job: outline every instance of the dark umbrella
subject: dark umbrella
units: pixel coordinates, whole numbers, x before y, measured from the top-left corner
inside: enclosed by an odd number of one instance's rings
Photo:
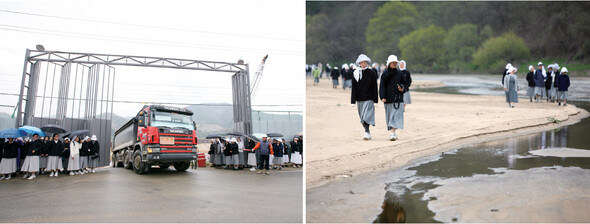
[[[302,132],[299,132],[295,133],[293,137],[296,138],[301,139],[303,137],[303,133]]]
[[[232,132],[228,132],[227,135],[239,136],[243,136],[245,135],[241,132],[237,131],[230,131]]]
[[[17,138],[27,136],[27,132],[25,132],[25,131],[12,128],[10,129],[8,129],[0,131],[0,138]]]
[[[36,127],[30,126],[23,126],[18,128],[18,130],[20,130],[24,131],[29,134],[34,135],[32,134],[37,134],[41,136],[45,136],[46,134],[40,129]]]
[[[257,137],[253,135],[249,134],[245,136],[257,142],[260,142],[260,139]]]
[[[213,139],[219,138],[223,137],[218,134],[209,134],[211,135],[207,135],[206,138],[207,139]]]
[[[72,137],[78,136],[81,137],[84,135],[89,133],[90,131],[86,129],[81,129],[83,130],[79,130],[71,132],[70,135]]]
[[[268,133],[267,136],[273,138],[279,137],[283,137],[283,134],[279,133]]]
[[[61,134],[66,132],[66,130],[60,126],[56,124],[48,124],[41,127],[41,129],[45,132]]]

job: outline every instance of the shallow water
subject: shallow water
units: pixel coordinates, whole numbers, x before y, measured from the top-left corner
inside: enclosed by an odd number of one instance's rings
[[[429,209],[428,203],[438,198],[426,198],[425,193],[440,186],[434,182],[451,178],[470,177],[480,174],[495,175],[502,175],[502,170],[526,170],[543,167],[579,167],[583,169],[590,169],[590,158],[586,157],[565,158],[559,157],[547,157],[532,155],[530,151],[552,148],[570,148],[586,150],[590,150],[590,139],[588,135],[590,131],[590,117],[575,124],[552,130],[486,142],[458,149],[427,158],[423,158],[410,165],[391,172],[389,175],[397,177],[387,184],[385,197],[384,210],[377,218],[376,222],[393,222],[397,221],[414,222],[438,222],[434,219],[435,213]],[[444,75],[417,75],[415,79],[439,80],[446,84],[446,87],[420,90],[414,90],[441,93],[489,95],[504,95],[499,82],[500,78],[493,76],[472,76],[460,75],[456,76]],[[570,91],[574,90],[579,92],[570,95],[571,103],[590,112],[590,79],[580,79]],[[450,221],[462,222],[462,220],[454,219]]]

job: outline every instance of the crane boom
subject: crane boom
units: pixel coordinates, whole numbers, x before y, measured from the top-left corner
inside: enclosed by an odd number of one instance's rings
[[[264,56],[256,72],[255,73],[253,84],[251,88],[251,91],[252,99],[255,95],[255,93],[258,85],[261,79],[262,73],[263,75],[263,71],[265,64],[266,60],[268,57],[268,55],[267,55],[265,56]]]

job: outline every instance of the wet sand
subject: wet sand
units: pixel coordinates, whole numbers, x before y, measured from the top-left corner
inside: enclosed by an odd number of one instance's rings
[[[523,102],[516,104],[515,108],[508,108],[504,97],[459,95],[411,92],[413,104],[407,106],[405,116],[405,129],[398,131],[399,139],[393,142],[388,141],[382,102],[376,105],[376,127],[370,128],[374,140],[362,141],[362,130],[355,106],[350,104],[350,92],[339,89],[331,89],[331,83],[323,82],[318,86],[313,86],[309,79],[307,85],[307,123],[306,149],[307,215],[307,222],[370,222],[380,211],[379,207],[385,193],[383,177],[379,173],[406,165],[409,161],[474,143],[543,130],[547,130],[574,123],[587,116],[588,112],[571,105],[567,107],[558,107],[554,104]],[[422,81],[416,81],[416,87]]]

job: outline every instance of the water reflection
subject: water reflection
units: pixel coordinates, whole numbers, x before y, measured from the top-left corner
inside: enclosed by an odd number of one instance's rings
[[[573,149],[572,145],[585,145],[588,138],[571,139],[572,129],[577,132],[586,130],[577,128],[577,126],[587,126],[590,119],[586,119],[579,123],[574,125],[527,135],[486,142],[479,144],[444,153],[433,158],[428,162],[407,168],[407,170],[416,171],[413,175],[403,177],[388,183],[387,192],[382,207],[383,211],[374,222],[395,222],[399,221],[416,222],[433,222],[434,213],[429,210],[427,206],[429,201],[437,198],[423,198],[426,191],[436,188],[435,181],[447,178],[462,177],[470,177],[477,174],[497,175],[496,168],[504,168],[518,170],[526,170],[538,167],[557,166],[568,167],[572,166],[590,170],[590,158],[573,158],[543,157],[532,155],[529,151],[551,148],[569,147]],[[587,150],[590,148],[578,148]]]

